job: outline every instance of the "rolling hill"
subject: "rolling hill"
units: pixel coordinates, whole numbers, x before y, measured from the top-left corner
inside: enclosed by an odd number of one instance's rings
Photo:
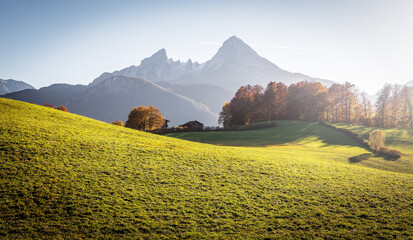
[[[367,152],[349,139],[336,138],[334,133],[321,128],[317,124],[291,123],[301,125],[302,129],[290,137],[285,129],[280,136],[267,134],[260,147],[244,147],[220,146],[193,142],[141,132],[101,122],[73,114],[22,102],[0,98],[0,211],[0,239],[41,238],[84,239],[88,238],[157,239],[171,238],[202,239],[206,238],[231,239],[325,238],[334,239],[387,238],[409,239],[413,236],[413,175],[375,169],[348,163],[348,157]],[[229,133],[245,142],[250,135],[260,136],[260,131]],[[266,147],[272,137],[282,145]],[[282,128],[288,128],[289,123],[285,122]]]
[[[312,154],[319,151],[323,152],[333,146],[344,147],[344,151],[349,155],[354,150],[363,148],[354,137],[340,132],[332,131],[330,128],[314,122],[297,121],[277,120],[277,127],[251,131],[211,132],[192,132],[172,133],[167,135],[187,140],[225,146],[271,147],[276,147],[277,150],[284,148],[295,150],[305,148],[309,149],[308,154],[308,158]],[[399,159],[390,161],[380,156],[376,156],[365,151],[356,151],[350,158],[337,158],[342,161],[358,165],[361,165],[384,170],[413,174],[413,130],[409,129],[387,129],[385,131],[387,136],[385,144],[386,146],[400,150],[404,155]],[[375,128],[352,125],[340,124],[334,124],[336,125],[368,136]],[[331,150],[330,154],[334,155],[336,150]],[[350,146],[358,147],[356,148],[346,148]]]

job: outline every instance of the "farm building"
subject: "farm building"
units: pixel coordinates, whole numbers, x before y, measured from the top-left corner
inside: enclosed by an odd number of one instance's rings
[[[190,121],[184,124],[179,126],[180,127],[187,129],[202,130],[204,126],[204,124],[196,120],[194,121]]]

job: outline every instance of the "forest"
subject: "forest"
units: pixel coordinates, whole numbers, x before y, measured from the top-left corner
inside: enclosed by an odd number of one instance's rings
[[[370,101],[365,93],[361,93],[354,85],[347,82],[343,84],[336,83],[327,88],[319,82],[314,82],[303,81],[287,86],[280,82],[270,82],[265,89],[259,85],[248,85],[240,87],[230,102],[225,102],[220,113],[219,120],[219,124],[223,124],[224,128],[250,124],[263,121],[284,120],[327,121],[329,122],[344,123],[385,128],[413,128],[413,87],[387,84],[379,91],[377,99],[374,103]]]

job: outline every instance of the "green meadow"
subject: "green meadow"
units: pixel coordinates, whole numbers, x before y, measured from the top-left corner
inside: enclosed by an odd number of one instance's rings
[[[413,179],[410,150],[412,133],[396,134],[388,139],[406,155],[400,159],[392,161],[373,156],[356,162],[350,160],[370,153],[351,137],[316,123],[293,121],[279,121],[277,127],[250,131],[177,133],[166,136],[155,135],[109,124],[73,114],[31,104],[0,98],[0,239],[253,239],[375,239],[380,238],[413,239]]]

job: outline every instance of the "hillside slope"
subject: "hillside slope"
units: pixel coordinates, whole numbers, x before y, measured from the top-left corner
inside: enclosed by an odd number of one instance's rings
[[[263,239],[290,238],[394,238],[407,239],[413,236],[413,175],[395,173],[362,167],[330,159],[331,152],[320,152],[317,159],[308,159],[306,154],[298,148],[283,155],[271,148],[224,147],[197,143],[145,133],[104,123],[77,115],[35,105],[0,98],[0,217],[0,239],[30,238],[104,238],[151,239],[174,238],[200,239],[205,238]],[[337,149],[335,159],[347,158],[348,154],[341,148],[333,145],[325,148]],[[364,152],[360,148],[348,146],[352,152]]]
[[[388,136],[385,145],[402,151],[403,155],[400,159],[386,159],[380,156],[376,156],[363,148],[354,137],[331,129],[318,123],[313,122],[280,120],[276,122],[278,127],[249,131],[219,132],[187,132],[167,134],[170,136],[192,141],[228,146],[263,147],[269,147],[276,146],[270,150],[273,151],[286,148],[296,152],[299,149],[305,149],[308,159],[320,157],[319,156],[311,156],[318,152],[330,152],[331,157],[344,152],[350,156],[347,158],[338,158],[338,160],[353,164],[366,166],[384,170],[413,174],[413,131],[406,129],[389,129],[385,130]],[[362,134],[373,130],[373,128],[349,125],[340,125],[350,129],[354,129]]]

